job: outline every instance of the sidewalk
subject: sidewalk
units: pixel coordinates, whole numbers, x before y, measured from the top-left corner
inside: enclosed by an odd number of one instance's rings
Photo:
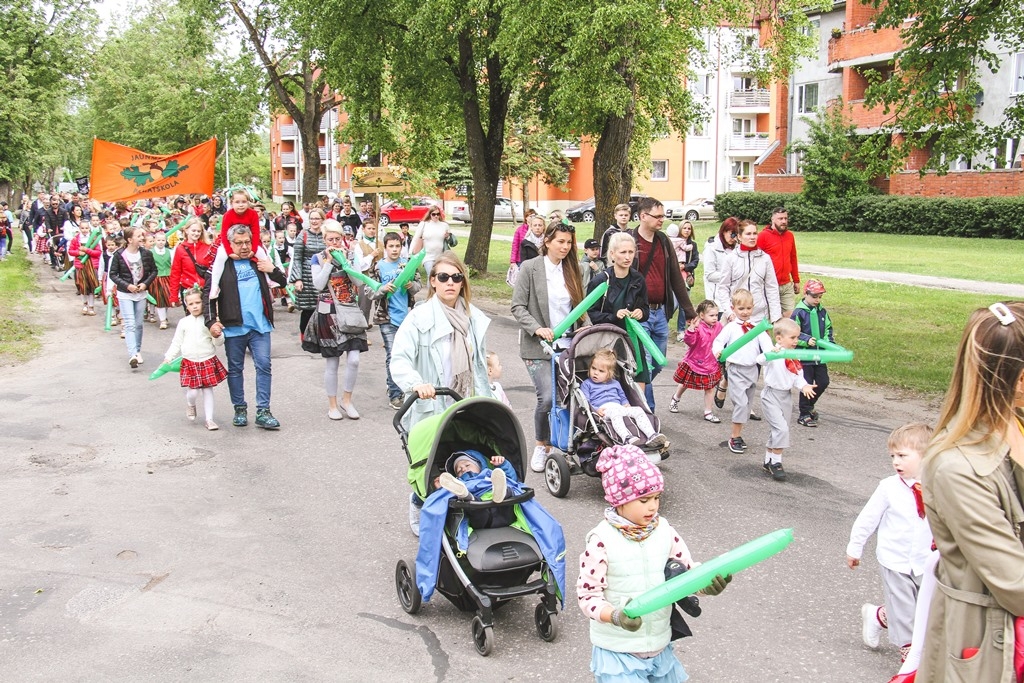
[[[996,283],[962,279],[892,272],[839,268],[802,264],[800,269],[802,273],[811,273],[829,277],[879,282],[887,282],[911,286],[951,290],[967,293],[988,294],[1005,297],[1024,299],[1024,284]],[[469,238],[470,230],[451,230],[454,234],[461,238]],[[492,241],[511,241],[510,237],[502,235],[492,235]]]

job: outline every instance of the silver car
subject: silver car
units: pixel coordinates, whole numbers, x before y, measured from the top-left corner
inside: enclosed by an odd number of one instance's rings
[[[523,220],[524,213],[520,204],[504,197],[500,197],[496,199],[494,218],[494,222],[519,222]],[[453,220],[457,220],[466,223],[472,223],[472,218],[468,203],[463,202],[456,205],[453,210],[451,216]]]
[[[716,220],[717,216],[714,205],[714,200],[710,199],[700,198],[684,205],[684,206],[666,210],[667,218],[675,220],[685,219],[689,221],[708,220]]]

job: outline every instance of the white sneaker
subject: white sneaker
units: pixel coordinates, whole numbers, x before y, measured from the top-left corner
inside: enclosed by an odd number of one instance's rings
[[[507,492],[507,477],[504,471],[500,468],[496,468],[491,472],[492,496],[493,503],[500,503],[505,499]]]
[[[448,472],[444,472],[440,475],[438,483],[440,487],[448,491],[461,500],[469,499],[470,495],[466,484]]]
[[[533,472],[540,473],[544,471],[545,464],[547,457],[548,451],[547,447],[541,446],[536,446],[532,455],[530,462],[530,467]]]
[[[420,529],[420,525],[421,505],[416,505],[415,501],[416,497],[416,493],[411,493],[409,503],[409,522],[411,530],[414,536],[419,537]]]
[[[861,607],[862,619],[862,638],[865,645],[869,648],[875,650],[879,648],[882,631],[884,630],[877,617],[878,610],[878,606],[866,603]]]

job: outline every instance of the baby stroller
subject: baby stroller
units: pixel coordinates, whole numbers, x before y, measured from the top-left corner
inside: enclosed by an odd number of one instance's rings
[[[570,476],[582,473],[595,477],[601,476],[596,469],[596,463],[602,449],[615,443],[612,437],[613,431],[607,422],[595,414],[584,397],[581,388],[582,382],[587,379],[589,367],[593,354],[600,349],[612,349],[616,354],[620,385],[631,405],[642,407],[657,432],[661,431],[659,419],[651,412],[634,379],[637,367],[631,342],[625,330],[613,324],[598,324],[581,329],[575,333],[568,349],[552,357],[552,369],[554,393],[550,415],[551,439],[554,446],[545,462],[544,477],[546,486],[551,494],[557,497],[566,497],[570,487]],[[670,454],[668,444],[658,449],[645,449],[652,461],[658,462],[668,458]],[[625,424],[636,437],[642,433],[631,419],[625,418]]]
[[[479,655],[488,656],[494,647],[493,613],[514,598],[535,594],[541,596],[533,614],[539,638],[552,642],[558,634],[557,614],[565,583],[565,546],[561,528],[534,499],[534,491],[509,478],[507,497],[500,504],[489,500],[458,500],[442,489],[436,495],[434,482],[453,453],[473,449],[487,458],[499,454],[513,467],[520,482],[523,478],[526,447],[522,429],[511,410],[501,402],[490,398],[471,398],[463,400],[451,389],[438,388],[437,396],[450,396],[457,401],[441,414],[422,420],[407,431],[401,421],[416,399],[416,395],[409,396],[393,420],[410,464],[408,479],[418,496],[426,501],[422,512],[420,548],[415,571],[402,559],[396,565],[395,581],[399,602],[406,613],[415,614],[434,588],[461,610],[476,612],[471,624],[473,643]],[[513,520],[511,525],[492,528],[469,529],[469,515],[489,511]],[[428,525],[428,510],[432,512],[447,503],[443,525]],[[437,535],[441,551],[431,541]]]

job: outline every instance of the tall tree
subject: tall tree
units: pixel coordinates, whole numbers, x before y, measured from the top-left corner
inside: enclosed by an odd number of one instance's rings
[[[814,204],[824,206],[828,200],[869,194],[873,191],[868,181],[875,176],[878,154],[862,154],[865,141],[856,136],[856,127],[848,121],[841,101],[834,106],[819,108],[816,117],[811,121],[807,140],[796,142],[788,146],[786,153],[800,153],[804,183],[802,194]],[[874,153],[873,147],[868,144],[867,149]]]

